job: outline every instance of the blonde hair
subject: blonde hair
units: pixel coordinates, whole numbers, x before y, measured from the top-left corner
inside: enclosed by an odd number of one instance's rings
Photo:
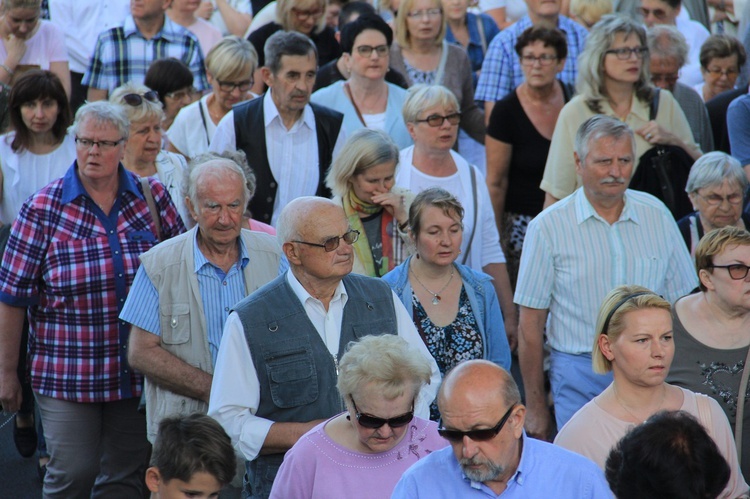
[[[282,26],[283,30],[288,31],[294,30],[293,21],[292,23],[291,17],[293,14],[292,9],[298,7],[299,4],[304,3],[308,3],[309,0],[277,0],[275,13],[276,15],[276,22]],[[326,26],[326,19],[325,12],[328,4],[327,0],[313,0],[322,10],[322,15],[319,17],[317,25],[313,29],[313,33],[320,33]]]
[[[226,36],[209,51],[205,60],[206,69],[216,80],[231,81],[238,80],[242,78],[252,77],[253,73],[257,67],[258,61],[258,56],[252,44],[246,40],[235,36]]]
[[[402,115],[405,123],[415,123],[422,111],[433,106],[441,106],[445,108],[453,108],[459,113],[461,109],[457,99],[451,90],[441,85],[434,85],[418,84],[411,87],[408,91],[407,97],[402,108]]]
[[[714,257],[723,252],[730,246],[750,246],[750,232],[740,228],[728,225],[722,228],[712,230],[706,234],[700,241],[696,249],[695,258],[695,264],[699,279],[699,287],[703,292],[708,290],[700,279],[700,271],[705,269],[708,273],[713,271]]]
[[[122,106],[129,120],[131,125],[144,121],[154,119],[163,120],[164,114],[161,101],[151,101],[142,96],[151,91],[147,86],[130,81],[116,88],[109,97],[109,102]],[[125,102],[124,97],[130,94],[139,94],[142,98],[142,103],[136,106],[131,106]]]
[[[394,162],[394,174],[399,161],[399,148],[386,133],[380,130],[375,130],[363,128],[356,131],[349,137],[329,169],[325,179],[326,185],[336,196],[343,197],[347,194],[351,187],[350,180],[357,175],[362,174],[369,169],[382,164]]]
[[[612,0],[570,0],[569,13],[584,22],[589,27],[593,27],[604,15],[613,13],[613,4]]]
[[[394,30],[396,35],[396,40],[399,46],[407,49],[411,47],[411,38],[407,24],[408,14],[411,10],[415,0],[403,0],[399,6],[396,18],[396,22]],[[433,0],[435,4],[433,8],[439,8],[441,11],[441,24],[440,29],[436,37],[435,44],[437,46],[441,45],[445,36],[446,30],[446,18],[443,12],[442,4],[441,0]]]
[[[31,9],[37,9],[41,11],[41,6],[42,0],[0,0],[0,11],[6,12],[10,9],[16,8]]]

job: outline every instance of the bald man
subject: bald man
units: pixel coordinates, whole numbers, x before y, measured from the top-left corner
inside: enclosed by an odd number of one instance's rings
[[[392,498],[464,498],[477,497],[532,498],[553,496],[557,499],[607,498],[612,496],[602,472],[592,461],[556,446],[527,436],[524,431],[525,407],[521,404],[518,388],[510,374],[496,364],[483,360],[472,360],[460,364],[446,375],[438,396],[438,404],[442,417],[442,426],[438,432],[452,444],[420,460],[405,473],[395,488]]]
[[[337,364],[349,342],[370,334],[398,334],[422,353],[430,361],[432,369],[431,385],[422,390],[416,404],[416,413],[426,419],[440,379],[437,366],[418,334],[410,316],[386,283],[378,279],[352,274],[353,246],[360,233],[351,229],[341,206],[320,197],[300,197],[286,205],[278,219],[277,236],[290,266],[289,270],[239,303],[227,320],[214,374],[208,413],[220,422],[232,439],[235,449],[246,458],[249,480],[247,493],[253,498],[268,497],[275,476],[286,452],[303,434],[320,422],[345,409],[336,390]]]

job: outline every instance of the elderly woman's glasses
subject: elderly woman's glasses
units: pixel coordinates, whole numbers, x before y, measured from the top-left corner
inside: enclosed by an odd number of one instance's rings
[[[355,412],[355,415],[360,426],[370,429],[377,429],[386,424],[392,428],[397,428],[405,426],[413,420],[414,414],[413,407],[411,411],[401,415],[386,419],[363,413],[359,411],[352,396],[350,396]]]
[[[615,49],[612,49],[605,51],[605,54],[612,54],[616,56],[620,60],[629,60],[633,54],[638,59],[642,59],[649,50],[647,47],[642,46],[640,47],[623,47]]]
[[[750,267],[746,265],[742,264],[731,264],[729,265],[710,265],[709,268],[723,268],[727,270],[731,279],[736,280],[742,280],[746,278],[750,269]]]
[[[322,244],[314,243],[299,240],[295,240],[291,242],[317,247],[324,248],[325,252],[331,252],[335,250],[339,247],[341,238],[348,244],[353,244],[359,239],[360,232],[356,230],[350,230],[344,234],[345,235],[332,237],[328,239]]]
[[[94,146],[98,146],[100,150],[110,150],[112,149],[123,141],[122,138],[116,141],[95,141],[88,139],[83,138],[75,137],[75,141],[77,145],[81,148],[88,150],[92,149]]]
[[[532,66],[537,62],[542,66],[548,66],[552,64],[559,58],[555,55],[547,54],[543,54],[537,57],[532,55],[524,55],[520,57],[521,65]]]
[[[232,92],[236,87],[242,92],[246,92],[251,88],[253,84],[253,79],[236,82],[232,82],[217,80],[220,90],[226,92]]]
[[[432,8],[428,9],[418,10],[408,12],[407,17],[414,19],[420,19],[425,17],[430,18],[437,17],[442,14],[442,9],[438,8]]]
[[[704,70],[710,74],[715,77],[727,76],[728,78],[732,78],[738,75],[739,71],[737,69],[729,68],[731,69],[711,68],[704,68]]]
[[[461,112],[457,112],[445,116],[434,114],[436,115],[431,115],[424,119],[419,119],[415,120],[416,123],[420,123],[425,122],[431,127],[441,127],[446,119],[450,125],[459,125],[461,118]]]
[[[144,99],[153,103],[159,102],[158,92],[152,90],[145,93],[141,95],[136,93],[127,94],[122,97],[122,100],[127,104],[134,107],[142,105]]]
[[[717,194],[710,194],[705,196],[697,192],[695,193],[704,200],[708,205],[713,206],[717,206],[721,205],[725,201],[732,205],[740,205],[743,201],[743,195],[740,193],[734,193],[729,195],[725,197]]]
[[[371,57],[374,50],[379,57],[384,57],[389,54],[389,49],[388,45],[383,45],[373,46],[365,45],[361,45],[355,48],[360,56],[367,58]]]
[[[462,442],[464,437],[468,437],[474,441],[486,441],[492,439],[500,432],[507,421],[516,405],[514,403],[507,411],[497,425],[492,428],[482,429],[477,429],[465,431],[445,429],[442,425],[438,430],[438,433],[444,438],[452,442]]]
[[[291,10],[293,14],[297,17],[298,20],[303,21],[308,19],[312,16],[314,18],[319,17],[323,14],[323,10],[319,9],[310,10],[306,10],[298,9],[293,7]]]

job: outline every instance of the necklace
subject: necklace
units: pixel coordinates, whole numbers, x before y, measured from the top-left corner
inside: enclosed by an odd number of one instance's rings
[[[612,384],[615,397],[619,405],[636,421],[642,423],[646,420],[638,417],[632,412],[628,408],[622,401],[619,396],[617,391],[616,384]],[[667,386],[663,385],[663,391],[661,400],[658,407],[651,413],[653,414],[659,411],[662,407],[664,403],[666,396],[666,387]],[[648,419],[649,415],[646,419]]]
[[[423,288],[426,291],[434,297],[431,301],[433,305],[438,305],[442,298],[440,295],[448,286],[451,282],[453,278],[455,272],[455,268],[453,265],[452,267],[449,279],[443,287],[439,291],[435,292],[432,291],[425,286],[416,274],[410,265],[410,271],[417,281]]]

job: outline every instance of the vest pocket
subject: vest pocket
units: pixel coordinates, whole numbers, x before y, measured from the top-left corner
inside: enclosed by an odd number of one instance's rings
[[[311,348],[307,345],[298,343],[292,347],[286,349],[282,347],[273,351],[264,351],[264,356],[272,400],[278,408],[290,408],[310,404],[318,398],[318,389],[317,374]]]
[[[190,335],[190,306],[186,303],[173,303],[160,306],[161,326],[161,341],[166,344],[180,344],[188,342]]]

